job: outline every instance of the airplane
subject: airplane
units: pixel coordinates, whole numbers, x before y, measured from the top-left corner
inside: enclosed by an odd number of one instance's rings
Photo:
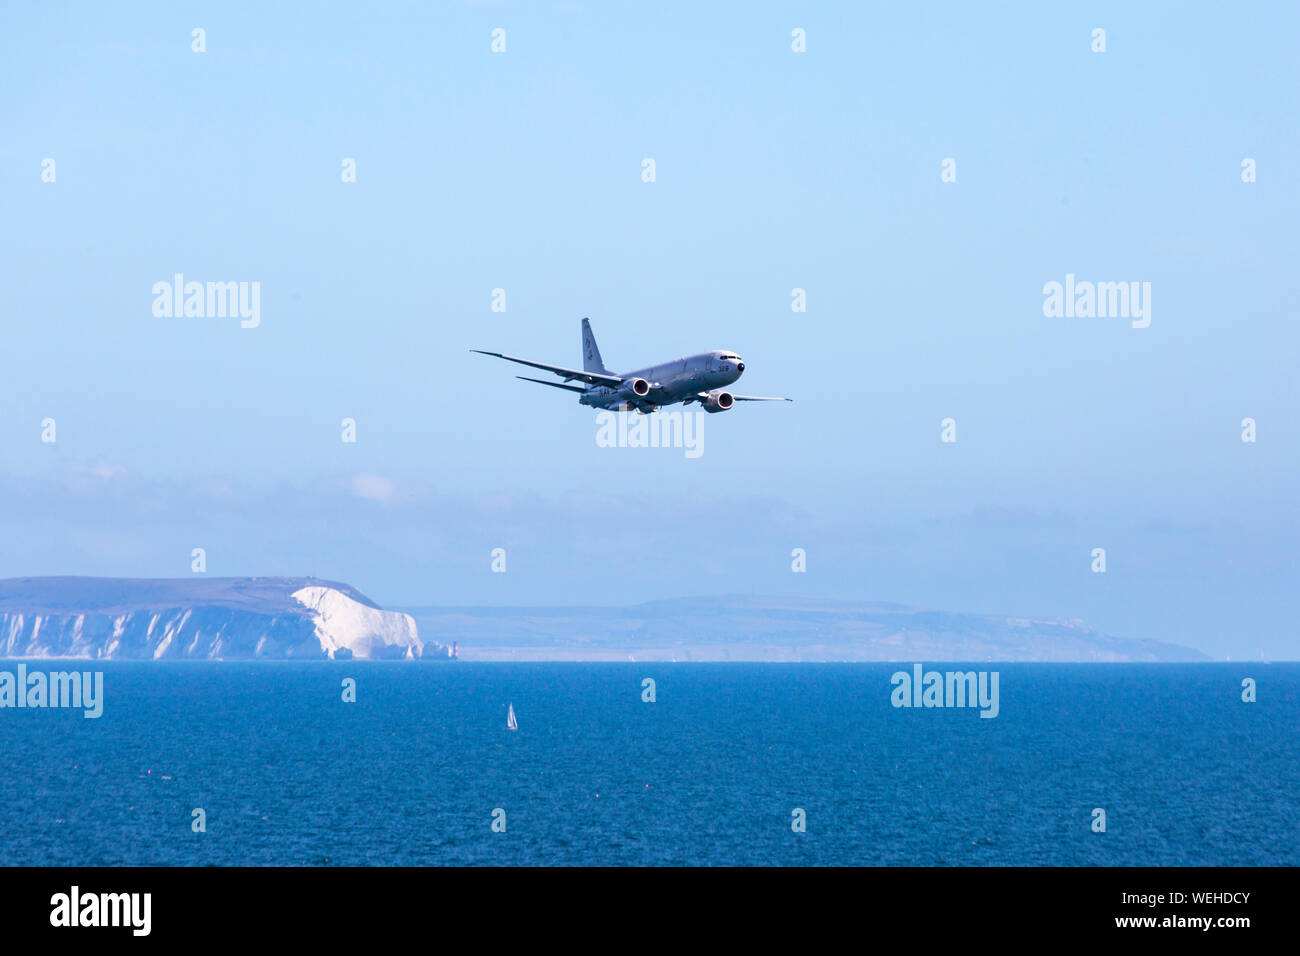
[[[499,353],[474,349],[470,351],[541,369],[562,377],[564,383],[522,376],[516,378],[578,393],[580,404],[602,409],[623,411],[636,410],[643,414],[677,403],[688,405],[697,401],[708,414],[730,410],[736,401],[793,401],[789,398],[739,395],[726,391],[724,387],[736,381],[746,367],[738,355],[728,350],[713,350],[621,374],[612,373],[604,365],[588,318],[582,318],[583,370],[536,362]],[[563,384],[580,380],[584,385]]]

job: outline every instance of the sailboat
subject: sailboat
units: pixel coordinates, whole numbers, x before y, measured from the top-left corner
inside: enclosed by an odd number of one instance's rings
[[[510,703],[507,721],[507,729],[513,731],[517,730],[518,726],[516,717],[512,702]]]

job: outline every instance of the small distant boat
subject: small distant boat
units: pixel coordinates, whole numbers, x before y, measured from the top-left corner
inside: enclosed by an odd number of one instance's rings
[[[510,703],[507,721],[507,729],[513,731],[517,730],[518,726],[516,717],[512,702]]]

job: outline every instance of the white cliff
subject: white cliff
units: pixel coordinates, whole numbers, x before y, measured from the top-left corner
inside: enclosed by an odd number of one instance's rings
[[[121,579],[64,577],[0,579],[0,658],[78,658],[146,660],[201,659],[447,659],[446,647],[421,639],[415,622],[409,615],[383,610],[358,591],[345,584],[309,578],[195,578],[189,579]]]
[[[294,592],[292,596],[311,612],[321,648],[332,660],[340,649],[345,649],[355,658],[393,657],[400,648],[405,659],[413,659],[422,656],[423,644],[418,636],[415,621],[410,615],[383,610],[363,604],[334,588],[322,586],[309,586]]]

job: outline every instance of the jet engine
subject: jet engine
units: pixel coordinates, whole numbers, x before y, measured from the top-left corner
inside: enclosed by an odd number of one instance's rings
[[[731,409],[734,404],[734,398],[731,393],[723,390],[712,390],[700,401],[707,413],[717,413]]]
[[[623,383],[617,392],[616,397],[619,401],[627,402],[645,398],[651,390],[651,384],[642,378],[635,378]]]

